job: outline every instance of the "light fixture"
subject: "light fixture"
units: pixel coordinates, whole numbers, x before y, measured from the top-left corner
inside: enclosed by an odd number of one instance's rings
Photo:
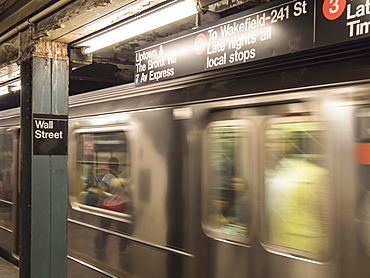
[[[168,24],[198,13],[197,4],[194,0],[184,0],[186,1],[177,2],[161,8],[159,8],[151,12],[133,18],[133,19],[118,26],[107,30],[74,45],[76,47],[83,47],[83,53],[88,54],[108,46],[144,33],[150,31]]]
[[[8,86],[8,91],[12,93],[14,93],[20,90],[21,90],[21,81],[19,80],[15,82],[14,82],[9,85]]]
[[[15,69],[12,68],[8,69],[7,67],[5,68],[0,69],[0,84],[3,83],[7,82],[12,79],[19,78],[20,76],[20,71],[19,67]],[[9,66],[10,67],[13,65]]]
[[[0,95],[4,95],[10,93],[14,93],[20,90],[21,88],[21,81],[18,79],[10,82],[0,83]]]
[[[86,25],[86,27],[84,31],[90,33],[97,32],[117,23],[123,22],[133,16],[138,15],[146,10],[152,9],[157,5],[162,5],[169,1],[167,0],[157,0],[153,1],[143,0],[136,0],[115,10],[94,20],[94,21]]]
[[[20,90],[21,85],[20,76],[20,70],[19,65],[15,64],[12,64],[8,66],[3,68],[0,68],[0,95],[3,95],[11,93],[15,93],[15,92]]]
[[[9,93],[8,88],[7,86],[4,86],[0,87],[0,96],[3,95],[4,95]]]

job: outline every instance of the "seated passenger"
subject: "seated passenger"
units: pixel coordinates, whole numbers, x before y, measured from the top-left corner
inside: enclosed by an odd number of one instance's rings
[[[130,201],[128,190],[128,179],[125,178],[123,173],[118,169],[119,163],[117,158],[111,157],[108,161],[109,172],[102,178],[101,182],[106,184],[109,187],[106,193],[107,197],[103,200],[102,207],[109,210],[113,210],[119,212],[127,212],[127,205]]]

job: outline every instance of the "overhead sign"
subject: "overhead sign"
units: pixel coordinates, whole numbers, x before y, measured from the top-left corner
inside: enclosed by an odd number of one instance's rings
[[[33,155],[67,155],[68,125],[68,117],[65,115],[43,114],[33,114]]]
[[[243,5],[243,7],[250,7],[248,8],[254,7],[261,4],[262,2],[267,3],[271,1],[269,0],[257,0],[259,1],[253,0],[199,0],[200,6],[205,9],[209,11],[219,13],[230,9],[236,7]]]
[[[135,85],[141,85],[192,74],[250,62],[305,50],[369,36],[370,14],[370,0],[332,0],[300,1],[296,0],[286,1],[281,0],[252,9],[221,20],[211,25],[189,33],[179,37],[162,42],[150,44],[137,49],[135,55]]]
[[[342,42],[359,39],[370,36],[370,0],[326,0],[322,1],[317,1],[321,4],[318,8],[322,9],[317,12],[316,47],[329,45]]]

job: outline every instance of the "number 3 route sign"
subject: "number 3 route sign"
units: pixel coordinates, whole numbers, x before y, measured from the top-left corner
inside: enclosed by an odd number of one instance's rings
[[[322,6],[322,12],[326,19],[330,20],[334,20],[341,16],[345,9],[346,5],[346,0],[325,0]]]
[[[317,14],[316,37],[316,42],[315,46],[324,46],[338,43],[348,41],[360,39],[370,36],[370,0],[324,0],[322,1],[318,1],[317,9],[321,8],[321,13],[318,9]]]
[[[344,42],[363,39],[370,37],[370,0],[279,0],[218,20],[207,26],[203,26],[195,30],[190,30],[178,37],[167,40],[154,42],[140,47],[136,49],[135,68],[135,85],[141,85],[231,66],[269,58],[317,48],[339,44]]]

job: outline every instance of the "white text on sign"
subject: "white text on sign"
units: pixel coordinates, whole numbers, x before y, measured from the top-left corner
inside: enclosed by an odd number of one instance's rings
[[[35,125],[37,129],[36,128],[35,133],[34,135],[35,139],[64,139],[63,136],[63,131],[58,131],[54,132],[49,130],[53,130],[54,126],[54,122],[51,120],[47,121],[43,120],[35,120]]]

